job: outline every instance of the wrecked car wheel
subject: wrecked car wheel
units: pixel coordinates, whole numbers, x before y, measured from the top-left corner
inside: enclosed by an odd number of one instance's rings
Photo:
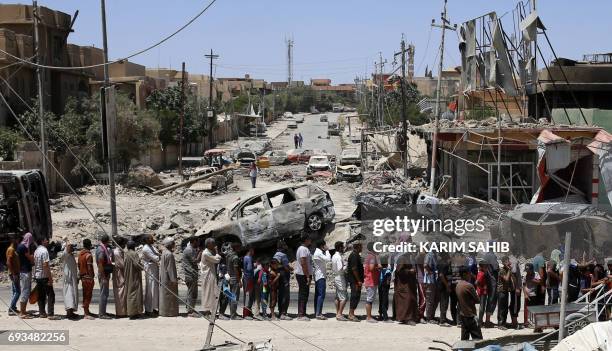
[[[323,223],[322,217],[318,214],[314,213],[316,214],[310,214],[307,218],[307,223],[308,229],[309,229],[314,232],[317,232],[322,229]]]

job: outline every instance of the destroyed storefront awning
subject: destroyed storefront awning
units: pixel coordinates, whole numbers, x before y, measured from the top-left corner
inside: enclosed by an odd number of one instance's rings
[[[608,133],[607,131],[601,130],[595,137],[593,141],[588,146],[589,150],[599,157],[600,181],[604,183],[604,188],[607,194],[608,201],[612,204],[612,134]]]

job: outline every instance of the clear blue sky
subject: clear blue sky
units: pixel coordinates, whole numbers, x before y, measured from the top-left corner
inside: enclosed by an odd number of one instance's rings
[[[133,61],[151,67],[179,67],[182,61],[186,62],[187,70],[193,73],[207,73],[208,67],[203,55],[212,48],[221,55],[216,68],[216,77],[241,76],[249,72],[252,77],[275,81],[286,80],[286,53],[285,38],[290,35],[295,40],[294,57],[294,80],[307,80],[311,78],[328,77],[335,83],[352,82],[355,76],[371,72],[379,51],[391,62],[394,51],[398,50],[402,32],[416,47],[416,65],[421,75],[426,65],[433,67],[439,44],[439,30],[433,30],[429,50],[425,52],[432,17],[439,18],[443,0],[217,0],[213,7],[189,28],[159,48],[137,57]],[[209,2],[197,0],[107,0],[107,10],[110,59],[119,58],[145,47],[177,29]],[[539,13],[560,56],[580,59],[584,53],[612,52],[612,42],[609,37],[612,32],[612,0],[538,0]],[[80,13],[69,41],[76,44],[101,46],[100,9],[98,0],[39,0],[39,4],[71,14],[78,9]],[[495,10],[500,15],[516,6],[517,0],[449,0],[449,18],[458,23]],[[450,33],[446,66],[459,65],[456,34]]]

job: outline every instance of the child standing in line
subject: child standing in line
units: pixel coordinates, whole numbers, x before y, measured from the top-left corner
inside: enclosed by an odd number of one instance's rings
[[[270,294],[270,311],[272,320],[277,320],[274,310],[277,303],[278,298],[278,294],[280,275],[280,263],[277,259],[273,258],[270,264],[269,276]]]
[[[260,317],[264,320],[268,318],[267,315],[268,300],[269,294],[269,264],[267,260],[262,260],[261,264],[261,268],[258,273],[257,285],[260,292],[260,305],[261,303]]]

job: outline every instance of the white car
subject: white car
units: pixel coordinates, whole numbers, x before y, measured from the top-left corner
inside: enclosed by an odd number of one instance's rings
[[[294,119],[294,116],[292,112],[286,112],[283,114],[283,118],[286,120],[289,120]]]
[[[297,122],[293,120],[290,120],[287,125],[288,128],[293,129],[297,129],[298,127]]]
[[[307,167],[307,175],[310,175],[319,171],[330,171],[331,169],[331,165],[328,157],[323,155],[317,155],[315,156],[311,156]]]
[[[299,123],[303,123],[304,121],[304,115],[300,114],[301,115],[297,115],[295,118],[296,122]]]

